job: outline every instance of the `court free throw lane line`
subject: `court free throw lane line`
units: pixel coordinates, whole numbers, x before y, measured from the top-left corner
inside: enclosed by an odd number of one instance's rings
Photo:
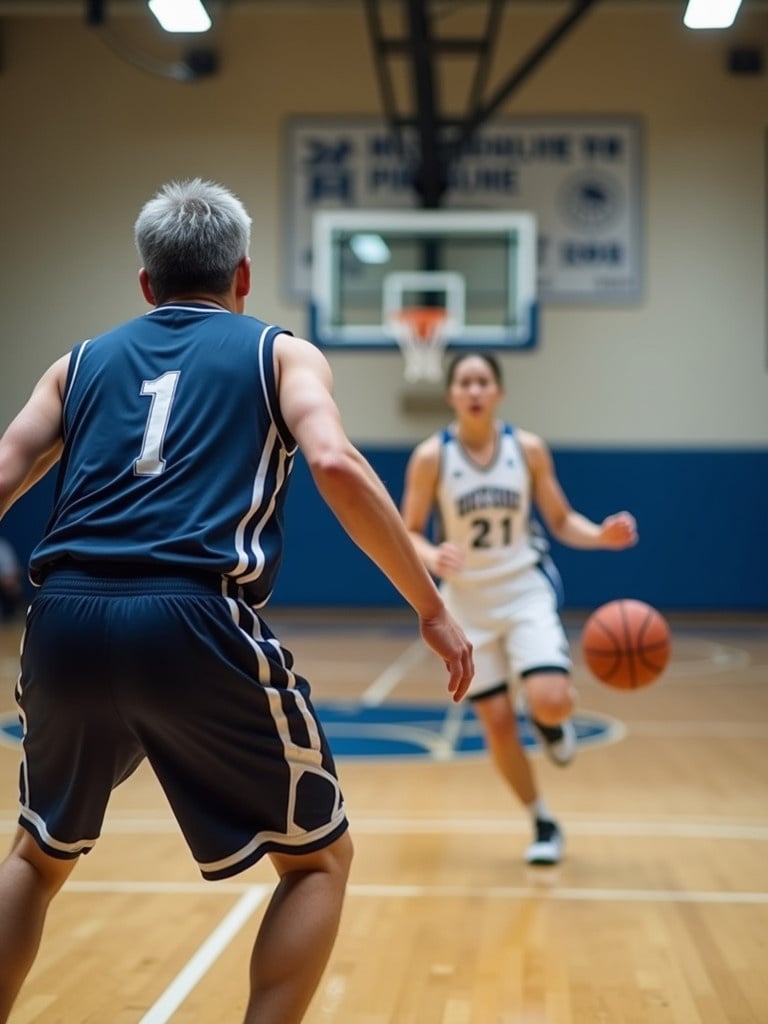
[[[140,1024],[165,1024],[248,920],[271,891],[271,887],[266,885],[249,886],[235,905],[171,983],[159,999],[141,1019]]]
[[[366,688],[358,699],[363,706],[377,706],[383,703],[384,701],[400,682],[407,672],[418,664],[425,655],[428,649],[420,638],[410,645]]]

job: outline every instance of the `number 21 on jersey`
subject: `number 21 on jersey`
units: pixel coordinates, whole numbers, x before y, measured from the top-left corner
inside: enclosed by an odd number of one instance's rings
[[[476,548],[486,548],[502,546],[509,546],[512,542],[512,525],[510,517],[505,517],[499,521],[500,531],[500,537],[492,537],[492,527],[496,524],[491,519],[479,517],[472,520],[471,525],[472,532],[471,547]]]

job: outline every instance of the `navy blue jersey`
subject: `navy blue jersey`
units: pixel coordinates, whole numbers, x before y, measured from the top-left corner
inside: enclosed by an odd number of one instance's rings
[[[284,329],[211,306],[193,302],[165,305],[72,349],[63,406],[64,447],[57,482],[54,509],[44,537],[31,556],[31,578],[38,583],[56,563],[75,561],[82,564],[118,563],[178,571],[191,570],[221,574],[242,586],[250,604],[260,606],[269,598],[281,560],[283,508],[296,445],[280,414],[273,360],[274,340]]]

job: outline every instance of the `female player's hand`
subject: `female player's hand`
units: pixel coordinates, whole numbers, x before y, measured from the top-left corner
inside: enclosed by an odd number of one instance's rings
[[[432,570],[435,575],[441,578],[453,575],[460,571],[464,565],[464,552],[460,546],[452,542],[442,542],[435,550]]]
[[[603,547],[616,550],[627,548],[637,543],[638,537],[635,518],[628,512],[623,511],[607,517],[603,520],[600,530],[600,543]]]

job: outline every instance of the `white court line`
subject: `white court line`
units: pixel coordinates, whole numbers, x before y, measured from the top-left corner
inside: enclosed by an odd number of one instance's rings
[[[681,722],[642,720],[628,720],[625,725],[627,735],[633,736],[685,738],[686,737],[709,738],[768,738],[768,723],[721,722]]]
[[[553,885],[510,887],[512,886],[349,884],[346,891],[349,896],[380,898],[422,898],[445,897],[520,900],[539,898],[561,901],[700,903],[705,904],[768,905],[768,892],[668,889],[621,889],[560,887]],[[159,892],[219,895],[223,892],[244,892],[243,898],[179,975],[153,1009],[159,1007],[171,991],[181,992],[180,979],[187,974],[195,979],[165,1016],[145,1016],[139,1024],[163,1024],[225,947],[263,899],[269,887],[248,885],[244,883],[221,883],[199,882],[176,886],[171,883],[101,882],[70,882],[65,883],[64,892],[92,893],[127,892],[154,894]],[[209,945],[227,924],[230,933],[217,941],[220,948],[203,956]],[[239,914],[240,920],[228,925],[230,919]],[[251,906],[244,906],[249,899]]]
[[[267,885],[249,887],[238,902],[217,927],[171,983],[159,999],[141,1019],[140,1024],[165,1024],[258,907],[270,890]]]
[[[768,905],[768,892],[663,890],[647,889],[583,889],[551,887],[510,887],[350,885],[347,890],[349,894],[356,896],[385,897],[389,899],[397,897],[415,898],[456,896],[463,899],[468,897],[487,899],[522,899],[543,898],[558,901],[644,902],[691,903],[758,905]]]
[[[359,699],[360,703],[365,706],[377,706],[381,704],[400,682],[406,673],[421,661],[425,653],[426,649],[422,639],[413,643],[396,659],[364,690]]]
[[[768,841],[768,826],[671,821],[667,822],[616,822],[600,820],[571,820],[566,816],[568,834],[587,836],[628,836],[654,838],[729,839]],[[352,833],[359,835],[460,835],[467,834],[490,835],[528,835],[530,828],[529,821],[480,818],[441,819],[417,818],[366,819],[352,816],[351,821]]]
[[[742,648],[711,641],[701,640],[675,642],[674,635],[672,640],[673,650],[672,661],[664,673],[671,676],[682,677],[698,674],[716,674],[726,671],[737,671],[751,665],[751,656]],[[681,648],[692,648],[700,657],[690,658],[679,658]],[[678,653],[678,660],[675,660],[675,648]]]
[[[585,836],[630,836],[651,838],[730,839],[768,841],[768,823],[757,821],[748,822],[731,819],[681,819],[677,817],[641,820],[626,820],[588,817],[576,814],[567,818],[569,834]],[[350,816],[352,833],[360,835],[528,835],[530,828],[527,820],[504,816],[494,817],[472,816],[471,812],[457,811],[455,817],[434,817],[427,813],[414,812],[413,817]],[[172,818],[147,818],[111,818],[106,821],[103,835],[145,835],[178,833],[178,826]],[[12,834],[17,828],[17,818],[0,818],[0,834]],[[159,883],[158,891],[173,891],[163,887],[172,883]],[[181,891],[189,891],[187,883],[178,883]],[[220,892],[224,883],[217,883]]]
[[[443,726],[440,733],[438,745],[432,754],[436,761],[449,761],[455,753],[461,733],[466,710],[466,706],[463,702],[458,704],[451,702],[447,707]]]

